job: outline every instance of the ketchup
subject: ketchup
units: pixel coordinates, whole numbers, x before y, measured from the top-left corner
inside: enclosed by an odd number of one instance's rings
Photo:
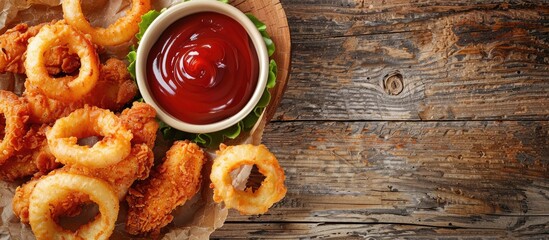
[[[232,116],[241,110],[247,103],[252,95],[257,83],[258,73],[258,57],[252,42],[244,28],[236,21],[229,17],[222,14],[210,12],[203,12],[190,15],[175,22],[166,29],[151,49],[147,61],[147,80],[153,96],[162,108],[175,117],[185,122],[193,124],[207,124],[217,122]]]

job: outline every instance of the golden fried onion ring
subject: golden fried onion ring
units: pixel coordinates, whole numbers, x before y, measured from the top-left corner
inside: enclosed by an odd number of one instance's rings
[[[26,133],[25,124],[28,118],[28,109],[26,104],[22,101],[13,93],[8,91],[0,90],[0,112],[4,115],[5,121],[4,137],[0,142],[0,165],[1,165],[14,154],[14,151],[21,147],[22,143],[20,143],[22,136]]]
[[[125,127],[121,119],[113,113],[108,110],[87,106],[76,110],[66,117],[58,119],[50,130],[46,134],[50,150],[60,163],[67,164],[77,164],[81,166],[92,168],[103,168],[119,162],[129,155],[131,148],[132,133]],[[102,140],[94,144],[91,148],[87,146],[79,146],[77,143],[78,138],[93,136],[103,136]]]
[[[39,181],[30,196],[29,217],[31,227],[37,239],[108,239],[114,229],[119,209],[119,200],[110,185],[99,179],[74,174],[62,173],[58,173],[53,175],[45,177]],[[74,192],[80,192],[88,195],[90,199],[98,205],[100,214],[92,221],[80,227],[75,233],[64,229],[55,222],[56,216],[52,216],[52,205],[68,196]]]
[[[64,101],[74,101],[80,99],[94,87],[99,77],[99,59],[95,48],[91,42],[81,33],[70,26],[62,22],[57,23],[44,26],[35,37],[31,38],[26,53],[25,67],[28,80],[31,85],[39,89],[41,93],[51,98]],[[79,56],[81,63],[79,74],[77,77],[67,76],[68,77],[55,78],[49,75],[45,63],[45,54],[51,47],[66,44],[70,51],[75,53]]]
[[[141,16],[150,10],[151,7],[150,0],[132,0],[132,5],[131,9],[127,11],[125,16],[119,19],[108,27],[106,28],[96,28],[92,26],[89,21],[87,21],[82,11],[80,0],[63,0],[62,6],[63,10],[64,18],[68,23],[77,29],[91,36],[94,43],[103,46],[115,46],[130,41],[139,31],[138,25],[141,20]]]
[[[211,183],[210,187],[215,189],[213,198],[215,202],[224,202],[226,207],[237,209],[242,214],[252,215],[265,213],[273,204],[281,200],[285,195],[287,190],[284,185],[285,175],[276,158],[264,145],[256,146],[248,144],[246,145],[230,146],[225,148],[218,152],[218,156],[214,161],[210,176]],[[260,187],[254,193],[250,187],[244,191],[238,190],[232,185],[232,181],[230,173],[243,165],[255,165],[256,165],[259,171],[265,178]]]

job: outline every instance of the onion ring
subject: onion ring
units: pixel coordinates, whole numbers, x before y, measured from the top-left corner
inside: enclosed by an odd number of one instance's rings
[[[94,28],[84,16],[81,5],[80,0],[64,0],[62,4],[64,19],[71,25],[77,29],[91,36],[93,42],[102,46],[115,46],[130,41],[138,33],[139,29],[138,25],[141,21],[141,16],[151,9],[150,0],[132,0],[132,8],[126,12],[126,16],[118,19],[117,21],[106,28]]]
[[[66,101],[74,101],[79,99],[92,90],[98,80],[100,72],[99,65],[99,59],[94,46],[85,36],[70,26],[62,22],[53,24],[45,25],[36,36],[30,39],[25,62],[26,73],[30,84],[40,90],[40,92],[49,97],[57,100]],[[75,77],[70,76],[58,78],[51,77],[48,72],[45,60],[45,53],[52,47],[61,44],[66,44],[69,50],[76,53],[80,59],[81,65],[79,75]]]
[[[26,134],[25,125],[28,118],[28,109],[26,104],[13,93],[8,91],[0,90],[0,112],[4,115],[5,121],[4,137],[0,142],[0,166],[9,158],[13,155],[15,151],[21,149],[23,144],[21,141],[22,136]]]
[[[108,239],[113,232],[119,209],[119,200],[109,184],[99,179],[79,175],[64,173],[59,173],[44,178],[39,181],[30,196],[29,215],[29,219],[31,227],[37,239]],[[68,231],[57,224],[54,219],[57,216],[52,216],[52,205],[75,192],[87,194],[92,201],[98,204],[100,213],[93,221],[82,226],[75,232]]]
[[[118,163],[129,155],[131,148],[132,133],[125,127],[121,119],[113,113],[108,110],[87,106],[76,110],[66,117],[58,119],[50,130],[46,134],[50,150],[60,163],[67,164],[74,164],[95,169],[102,168]],[[78,138],[88,137],[97,135],[103,136],[102,140],[94,144],[91,148],[87,146],[79,146],[77,143]]]
[[[276,158],[264,145],[257,146],[246,144],[247,145],[230,146],[225,148],[222,144],[221,151],[217,152],[218,156],[214,161],[210,176],[211,183],[210,187],[215,189],[213,198],[215,202],[224,202],[226,207],[236,209],[242,214],[252,215],[265,213],[273,204],[281,200],[285,195],[287,190],[284,185],[285,175]],[[254,193],[250,187],[243,191],[236,189],[232,184],[230,173],[243,165],[255,165],[256,165],[259,171],[265,178],[260,187]]]

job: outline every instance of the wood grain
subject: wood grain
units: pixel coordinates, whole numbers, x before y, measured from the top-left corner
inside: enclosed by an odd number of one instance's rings
[[[419,1],[397,0],[281,0],[287,15],[293,42],[291,79],[274,120],[266,127],[263,142],[276,154],[286,171],[288,196],[266,214],[259,216],[241,216],[233,211],[225,226],[214,233],[213,238],[387,238],[443,239],[518,238],[542,239],[549,237],[549,96],[549,6],[546,1],[459,1],[435,0]]]
[[[359,224],[337,223],[333,224],[319,223],[257,223],[253,224],[247,223],[226,223],[226,227],[214,232],[212,239],[243,239],[248,238],[289,239],[327,239],[393,239],[397,238],[404,239],[498,239],[521,238],[526,239],[529,237],[536,239],[534,236],[528,234],[512,233],[502,230],[496,229],[466,229],[449,227],[447,228],[441,228],[410,224],[406,225],[392,224]]]
[[[549,121],[513,122],[484,121],[462,122],[312,122],[273,122],[265,129],[264,142],[276,155],[286,172],[288,192],[286,198],[263,216],[242,216],[232,211],[227,222],[244,223],[250,222],[265,223],[281,223],[272,226],[285,226],[292,223],[361,224],[371,223],[406,224],[445,228],[480,229],[494,229],[498,234],[505,230],[520,234],[547,234],[549,222]],[[335,231],[339,226],[320,227],[310,227],[312,235],[317,230]],[[265,230],[265,236],[269,236],[276,230]]]
[[[319,0],[315,1],[283,0],[290,26],[294,48],[291,80],[275,119],[283,120],[510,120],[549,120],[549,17],[549,4],[545,1],[519,1],[511,3],[491,0],[485,1],[452,1],[440,0],[418,1],[396,0],[381,1],[353,0]],[[384,83],[386,79],[396,74],[402,75],[403,91],[396,95],[390,94]]]

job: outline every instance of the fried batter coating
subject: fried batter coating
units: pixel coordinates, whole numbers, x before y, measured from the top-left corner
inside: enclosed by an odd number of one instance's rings
[[[19,218],[22,223],[29,223],[29,214],[30,196],[36,185],[43,176],[34,178],[23,185],[17,188],[12,202],[12,207],[15,214]],[[65,197],[65,199],[59,204],[54,204],[54,209],[52,209],[52,213],[56,216],[74,216],[78,215],[81,211],[81,205],[85,202],[90,201],[86,194],[82,194],[77,193],[75,194],[71,194]],[[47,175],[52,175],[56,174],[61,171],[59,169],[51,172]]]
[[[76,73],[79,69],[81,65],[80,59],[77,54],[70,53],[67,46],[54,46],[45,53],[45,65],[49,75],[55,76],[62,75],[72,75]]]
[[[73,102],[69,103],[65,103],[57,100],[51,99],[40,93],[35,91],[30,91],[26,90],[23,96],[26,102],[28,103],[30,115],[29,122],[34,123],[52,123],[59,118],[63,117],[68,115],[75,110],[81,108],[85,105],[82,101]]]
[[[26,24],[17,24],[14,28],[7,30],[4,34],[0,35],[0,73],[10,72],[17,73],[24,73],[25,71],[23,60],[23,56],[26,51],[29,39],[37,34],[43,25],[33,26],[35,27],[30,27]]]
[[[148,104],[139,102],[134,102],[132,108],[126,109],[120,114],[120,118],[127,129],[131,131],[133,135],[132,144],[137,144],[144,143],[152,149],[154,145],[156,138],[157,131],[159,127],[159,123],[155,120],[156,112],[154,108]]]
[[[98,178],[104,180],[112,185],[120,200],[124,198],[128,190],[135,180],[143,180],[149,176],[149,172],[154,162],[154,158],[152,150],[145,144],[139,144],[132,147],[132,149],[128,157],[118,163],[102,169],[91,169],[76,165],[66,165],[62,168],[62,172],[66,172]]]
[[[65,102],[49,98],[35,90],[30,84],[25,83],[26,89],[24,96],[29,105],[30,115],[29,121],[33,123],[51,123],[60,118],[68,115],[75,110],[81,108],[85,105],[95,106],[113,111],[117,111],[133,98],[137,93],[137,86],[130,76],[126,66],[123,61],[116,59],[109,59],[101,68],[99,80],[91,91],[80,100],[72,102]]]
[[[79,166],[73,165],[66,165],[62,168],[51,172],[48,175],[56,174],[60,172],[64,172],[88,176],[101,179],[111,184],[120,200],[124,198],[128,190],[135,180],[147,178],[150,170],[154,162],[154,157],[151,149],[145,144],[140,144],[133,146],[130,155],[120,162],[114,165],[105,168],[93,170]],[[12,205],[15,215],[18,216],[23,223],[28,223],[28,208],[30,196],[36,184],[39,179],[35,179],[17,188],[16,193],[13,199]],[[73,216],[79,213],[81,204],[88,202],[88,196],[80,194],[73,194],[62,201],[64,202],[54,205],[60,206],[53,211],[55,216]]]
[[[58,161],[65,165],[72,164],[94,169],[103,168],[113,165],[121,161],[128,156],[131,150],[131,141],[133,135],[125,126],[120,118],[110,111],[103,109],[86,105],[82,108],[74,111],[66,117],[58,119],[46,133],[48,144],[52,153]],[[97,141],[92,145],[81,146],[77,141],[91,136],[98,136]]]
[[[111,58],[106,61],[101,67],[99,80],[91,91],[83,100],[85,104],[96,106],[114,111],[118,110],[134,98],[138,90],[137,86],[131,77],[128,71],[127,66],[122,60]]]
[[[173,220],[171,213],[175,208],[182,205],[196,194],[200,187],[201,175],[201,170],[206,158],[203,152],[198,145],[185,141],[176,141],[167,153],[163,163],[151,172],[150,178],[138,183],[130,189],[126,198],[129,206],[126,229],[131,234],[150,234],[155,235],[159,234],[161,228],[165,226]]]
[[[26,131],[26,121],[27,123],[29,113],[27,105],[16,95],[10,91],[0,90],[0,114],[2,114],[1,118],[0,128],[3,132],[3,136],[0,137],[0,165],[4,164],[15,152],[21,150],[23,147],[24,143],[22,139]]]
[[[99,28],[93,27],[87,19],[82,11],[81,1],[77,0],[65,0],[62,2],[63,16],[66,22],[75,28],[89,35],[94,43],[104,46],[114,46],[122,44],[132,40],[139,31],[138,25],[141,20],[141,16],[148,12],[151,8],[151,0],[133,0],[130,8],[125,12],[125,16],[119,18],[113,23],[106,28]]]
[[[151,124],[150,121],[154,121],[154,115],[150,111],[146,111],[148,105],[144,103],[135,103],[133,107],[123,112],[120,117],[125,118],[127,122],[138,122],[143,124],[136,124],[128,125],[128,129],[132,130],[135,136],[147,136],[142,138],[141,142],[132,143],[132,149],[128,157],[114,165],[99,169],[90,169],[76,165],[66,165],[59,169],[50,172],[49,175],[61,172],[65,172],[89,176],[104,180],[113,186],[119,199],[122,200],[135,180],[142,180],[148,177],[154,162],[154,156],[152,150],[147,146],[147,142],[154,142],[156,135],[142,134],[141,132],[151,131],[155,133],[158,129],[158,125]],[[12,204],[15,215],[18,216],[23,223],[28,223],[28,209],[30,196],[38,178],[36,178],[22,186],[17,188]],[[57,216],[73,216],[78,214],[81,208],[81,204],[88,202],[87,196],[78,194],[67,197],[62,203],[54,205],[60,206],[52,211]],[[126,119],[133,119],[132,121]]]
[[[54,157],[49,150],[45,135],[45,132],[48,126],[46,125],[33,125],[22,138],[23,147],[7,160],[4,164],[0,166],[0,179],[6,181],[14,181],[26,177],[34,175],[43,175],[59,167],[59,163],[56,162]]]
[[[25,73],[24,61],[29,39],[35,36],[45,24],[29,27],[26,23],[21,23],[12,28],[7,30],[4,34],[0,35],[0,73],[4,73],[8,72],[21,74]],[[76,54],[69,52],[68,47],[64,46],[55,46],[45,53],[45,62],[49,75],[71,74],[78,70],[80,66],[80,60]]]
[[[213,163],[210,178],[211,182],[210,187],[214,189],[213,200],[218,203],[223,202],[226,208],[235,208],[242,214],[248,215],[263,214],[275,203],[283,199],[286,194],[288,188],[284,185],[285,179],[285,174],[274,154],[270,152],[266,146],[262,145],[257,146],[249,144],[238,145],[234,146],[225,146],[222,144]],[[250,186],[244,190],[238,190],[232,185],[231,172],[244,165],[255,165],[260,173],[265,177],[260,186],[255,192]]]

